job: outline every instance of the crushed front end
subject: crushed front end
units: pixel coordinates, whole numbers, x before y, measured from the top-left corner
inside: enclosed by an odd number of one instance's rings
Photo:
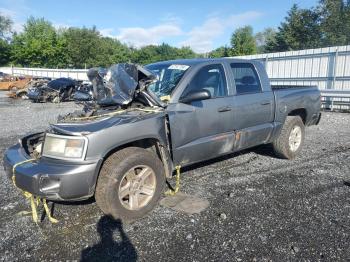
[[[76,138],[45,133],[36,133],[23,138],[15,145],[11,147],[5,152],[3,161],[6,174],[10,178],[15,175],[16,186],[22,190],[30,193],[36,196],[42,197],[51,200],[77,200],[89,198],[94,192],[94,184],[93,180],[100,165],[100,161],[84,161],[80,158],[75,160],[71,158],[66,160],[64,157],[58,158],[54,158],[47,156],[43,150],[51,151],[45,149],[44,140],[47,140],[54,135],[56,139],[62,139],[62,146],[65,138],[72,140]],[[68,151],[77,151],[77,149],[70,148]],[[81,137],[77,138],[86,141],[86,138]],[[56,151],[62,152],[62,149],[56,149]],[[15,171],[12,169],[16,165]],[[31,159],[33,161],[26,162]]]
[[[45,132],[32,134],[24,137],[15,145],[6,150],[4,157],[4,167],[9,179],[14,175],[17,187],[36,196],[50,200],[62,200],[75,201],[89,198],[94,195],[97,177],[104,157],[109,151],[119,145],[140,137],[151,137],[160,136],[165,142],[164,111],[160,106],[162,102],[145,88],[147,84],[155,79],[151,73],[139,66],[126,64],[112,66],[108,72],[106,80],[97,69],[91,69],[88,74],[94,89],[94,100],[86,103],[83,110],[60,117],[57,124],[53,125]],[[40,100],[42,93],[37,89],[36,98]],[[143,130],[141,135],[139,130]]]

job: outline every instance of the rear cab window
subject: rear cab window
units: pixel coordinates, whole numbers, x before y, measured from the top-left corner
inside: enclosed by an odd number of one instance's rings
[[[261,83],[255,68],[252,64],[248,63],[231,63],[230,65],[234,79],[235,83],[236,91],[237,96],[238,95],[256,93],[262,92]]]

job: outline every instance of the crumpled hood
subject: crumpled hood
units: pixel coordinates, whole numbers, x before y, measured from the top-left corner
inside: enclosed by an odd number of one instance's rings
[[[112,66],[106,71],[99,68],[90,68],[87,75],[93,86],[93,97],[97,104],[101,106],[122,105],[127,105],[133,100],[136,90],[140,88],[145,82],[154,80],[156,77],[152,72],[138,65],[126,63],[121,64],[116,64]]]
[[[91,133],[115,126],[132,123],[146,119],[155,117],[164,116],[165,114],[164,110],[147,112],[141,111],[137,111],[129,110],[131,111],[126,111],[122,114],[114,116],[106,117],[92,121],[91,120],[79,122],[74,122],[51,124],[50,127],[56,131],[62,134],[70,135],[74,135],[84,133]]]

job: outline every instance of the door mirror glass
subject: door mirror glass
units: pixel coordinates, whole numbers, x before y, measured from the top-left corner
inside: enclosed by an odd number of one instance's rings
[[[184,97],[179,100],[180,103],[190,103],[194,101],[197,101],[209,99],[211,98],[211,95],[209,91],[205,89],[201,89],[203,90],[193,92],[188,94]]]

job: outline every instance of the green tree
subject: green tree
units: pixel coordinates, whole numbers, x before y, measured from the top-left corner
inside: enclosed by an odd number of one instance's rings
[[[259,32],[255,35],[255,39],[258,53],[264,53],[268,50],[266,50],[266,46],[268,42],[273,43],[277,42],[276,41],[276,30],[272,28],[267,28],[262,31],[263,32]]]
[[[267,41],[265,49],[267,52],[280,51],[298,50],[310,48],[315,48],[320,46],[321,37],[322,35],[320,25],[319,26],[320,18],[319,13],[312,9],[300,9],[297,5],[293,5],[287,16],[278,29],[278,32],[276,33],[276,37]]]
[[[101,36],[94,26],[92,29],[84,28],[79,28],[71,27],[63,32],[63,37],[66,44],[65,51],[67,54],[67,60],[69,67],[79,68],[99,66],[96,62],[97,61],[98,51],[101,47],[100,46],[101,41],[100,40]]]
[[[230,49],[226,46],[221,46],[210,52],[209,53],[209,57],[212,58],[217,58],[226,57],[230,56]]]
[[[12,43],[12,58],[14,63],[18,65],[36,67],[68,67],[79,68],[100,66],[107,67],[112,64],[126,62],[136,62],[142,64],[146,64],[158,61],[182,58],[192,58],[198,56],[188,47],[176,48],[164,43],[160,45],[152,45],[143,47],[138,49],[125,45],[115,38],[103,37],[95,27],[89,28],[77,28],[73,27],[62,29],[55,29],[51,23],[42,18],[39,19],[30,17],[27,22],[22,33],[14,35]],[[0,51],[7,48],[7,42],[0,42]],[[2,52],[3,57],[10,52]],[[1,64],[4,61],[0,60]]]
[[[169,60],[177,59],[192,58],[196,57],[196,54],[188,47],[184,47],[180,48],[172,47],[169,45],[164,43],[160,45],[150,45],[143,47],[139,49],[132,48],[132,57],[131,61],[137,63],[144,65],[146,64],[153,63],[158,61]]]
[[[8,41],[9,40],[9,36],[7,35],[11,34],[12,25],[13,23],[11,19],[5,16],[0,13],[0,65],[7,65],[10,59],[11,47]]]
[[[14,35],[12,45],[12,58],[15,63],[20,65],[27,66],[38,67],[42,66],[47,67],[56,67],[59,61],[64,64],[64,54],[63,50],[65,44],[63,39],[59,37],[51,23],[42,18],[38,18],[30,17],[24,27],[24,32],[17,35]]]
[[[186,59],[195,58],[199,56],[189,47],[182,47],[180,48],[176,48],[176,52],[177,54],[176,58],[179,59]]]
[[[131,50],[126,45],[115,39],[108,37],[102,37],[98,30],[94,27],[90,29],[88,28],[78,28],[72,27],[65,30],[62,35],[65,43],[65,52],[67,56],[68,66],[76,68],[93,67],[98,66],[107,67],[112,64],[124,62],[129,62],[131,55]]]
[[[345,2],[342,0],[321,0],[317,8],[320,16],[321,22],[320,24],[322,33],[322,46],[342,45],[350,44],[350,1]]]
[[[122,44],[119,40],[108,37],[101,37],[103,38],[99,38],[98,42],[99,42],[96,53],[95,60],[94,62],[95,66],[101,66],[106,67],[116,63],[124,63],[130,61],[131,51],[125,44]]]
[[[8,34],[10,34],[12,30],[13,21],[8,17],[4,15],[1,14],[1,11],[0,13],[0,38],[2,39],[6,39]]]
[[[161,60],[157,52],[157,46],[153,45],[149,45],[139,49],[133,48],[132,51],[132,56],[131,61],[135,63],[141,64],[143,65],[155,62]]]
[[[253,34],[253,30],[251,26],[244,26],[246,27],[239,28],[232,34],[231,41],[231,45],[232,49],[231,50],[231,54],[235,56],[242,55],[246,55],[255,54],[256,52],[256,45],[255,40]]]
[[[4,39],[0,39],[0,66],[5,65],[7,65],[9,63],[11,54],[11,47],[9,43],[5,40]]]

